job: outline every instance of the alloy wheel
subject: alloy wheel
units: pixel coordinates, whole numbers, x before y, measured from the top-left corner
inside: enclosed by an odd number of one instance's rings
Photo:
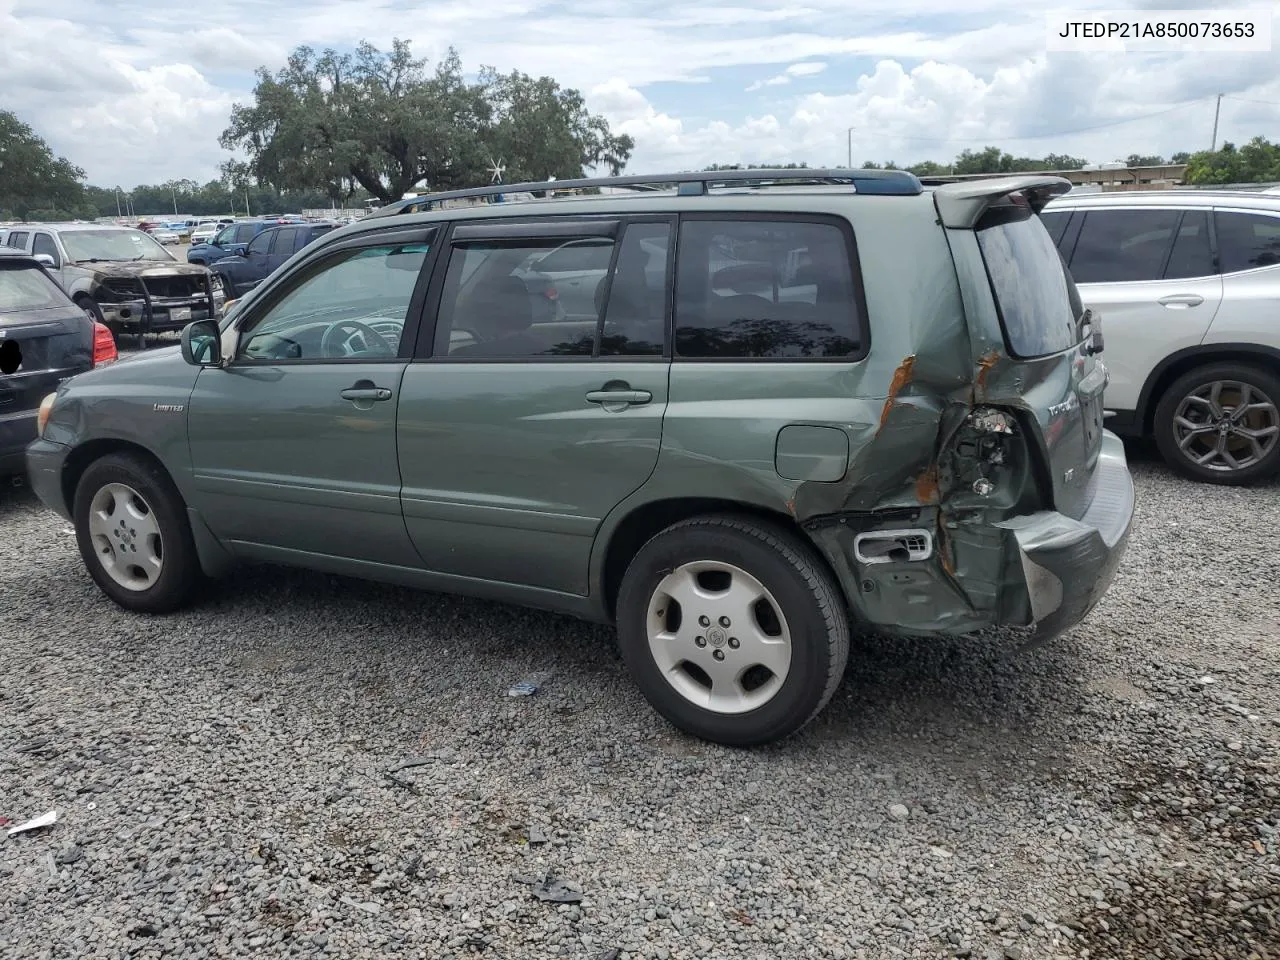
[[[1275,401],[1256,386],[1242,380],[1214,380],[1197,387],[1179,402],[1173,417],[1173,434],[1179,450],[1191,463],[1209,470],[1228,472],[1246,469],[1265,459],[1280,441],[1280,416]]]
[[[163,541],[153,509],[134,488],[120,482],[112,482],[102,486],[93,497],[88,515],[88,526],[96,557],[102,568],[117,584],[129,590],[142,591],[154,585],[163,570]]]
[[[778,693],[791,667],[793,638],[781,608],[769,590],[754,576],[731,564],[715,561],[697,561],[683,564],[662,579],[652,593],[648,607],[646,627],[650,652],[663,677],[681,696],[700,707],[722,714],[740,714],[763,706]]]

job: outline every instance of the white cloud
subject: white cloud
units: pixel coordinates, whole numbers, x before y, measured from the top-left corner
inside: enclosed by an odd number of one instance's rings
[[[729,162],[844,163],[849,126],[854,128],[854,160],[949,159],[965,147],[996,143],[1016,153],[1066,152],[1098,160],[1129,152],[1164,153],[1207,146],[1213,114],[1209,99],[1158,117],[1078,134],[1069,131],[1145,115],[1221,91],[1254,100],[1280,102],[1280,84],[1271,55],[1045,55],[1042,13],[1010,0],[969,0],[960,11],[951,0],[863,0],[852,17],[846,0],[521,0],[443,0],[411,8],[402,0],[251,0],[192,9],[146,0],[41,0],[40,7],[0,0],[0,82],[5,108],[14,110],[100,184],[213,177],[225,155],[216,142],[234,102],[246,100],[259,64],[276,70],[296,44],[349,46],[363,37],[386,49],[394,36],[411,39],[418,53],[436,59],[455,44],[469,70],[485,64],[554,78],[587,93],[588,103],[638,143],[630,168],[639,171]],[[1218,140],[1274,132],[1280,108],[1226,100]],[[1079,9],[1124,7],[1126,0],[1081,0]],[[742,76],[760,78],[744,90]]]

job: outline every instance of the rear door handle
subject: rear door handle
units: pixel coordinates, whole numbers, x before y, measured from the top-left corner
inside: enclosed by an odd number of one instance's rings
[[[353,401],[385,401],[391,399],[392,391],[388,388],[368,386],[357,386],[342,390],[340,395],[343,399]]]
[[[651,391],[622,389],[620,390],[597,390],[588,392],[585,397],[589,402],[604,404],[627,404],[632,405],[649,403],[652,399]]]
[[[1172,308],[1197,306],[1203,303],[1204,299],[1202,296],[1194,294],[1178,294],[1165,297],[1158,300],[1161,305]]]

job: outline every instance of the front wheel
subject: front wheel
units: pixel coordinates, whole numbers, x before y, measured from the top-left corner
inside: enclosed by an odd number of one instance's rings
[[[807,543],[781,526],[727,515],[692,519],[670,527],[644,545],[627,568],[617,601],[619,645],[632,676],[651,705],[678,728],[707,740],[731,746],[752,746],[784,738],[807,724],[830,700],[844,671],[850,647],[847,609],[832,575]]]
[[[108,454],[90,465],[77,485],[73,506],[77,543],[88,571],[98,587],[120,606],[133,611],[155,613],[172,611],[189,601],[202,575],[182,497],[161,467],[135,454]]]
[[[1280,378],[1261,368],[1231,363],[1214,363],[1190,371],[1173,382],[1162,395],[1154,414],[1154,435],[1162,456],[1174,469],[1193,480],[1224,485],[1245,485],[1273,477],[1280,469]]]

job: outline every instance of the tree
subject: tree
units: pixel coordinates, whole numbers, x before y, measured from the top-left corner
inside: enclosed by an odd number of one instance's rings
[[[919,177],[933,177],[946,175],[948,172],[948,168],[941,164],[931,161],[925,161],[908,167],[908,171]]]
[[[395,200],[425,181],[434,191],[490,182],[489,164],[502,161],[508,180],[582,177],[586,167],[606,166],[615,176],[625,165],[635,144],[629,136],[613,136],[605,119],[589,112],[579,91],[560,87],[553,79],[483,68],[478,83],[466,83],[459,58],[453,50],[429,72],[425,60],[413,57],[409,42],[396,39],[388,54],[363,41],[352,55],[300,46],[275,76],[260,67],[252,105],[236,105],[220,141],[225,149],[242,149],[249,159],[223,167],[228,179],[248,177],[281,190],[320,189],[335,202],[349,198],[358,186],[383,201]]]
[[[1045,170],[1059,170],[1063,171],[1083,169],[1087,161],[1083,159],[1064,154],[1054,154],[1050,153],[1043,160]]]
[[[1280,179],[1280,144],[1273,144],[1259,135],[1238,150],[1233,143],[1225,142],[1217,151],[1202,151],[1191,155],[1187,161],[1186,182],[1195,185],[1268,182]]]
[[[11,111],[0,111],[0,218],[15,217],[19,219],[35,218],[38,213],[40,219],[71,219],[85,214],[84,171],[66,159],[55,155],[43,139],[37,136],[31,127],[17,118]]]
[[[1160,166],[1165,164],[1163,157],[1158,155],[1147,155],[1131,154],[1126,158],[1126,162],[1129,167]]]

